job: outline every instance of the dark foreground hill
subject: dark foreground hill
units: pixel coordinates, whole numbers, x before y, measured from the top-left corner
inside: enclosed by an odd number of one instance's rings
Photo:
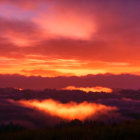
[[[27,129],[23,129],[20,127],[15,126],[10,124],[5,127],[3,126],[4,127],[4,131],[1,130],[3,130],[1,127],[0,132],[0,139],[3,140],[49,140],[111,140],[139,140],[140,136],[140,120],[137,120],[128,122],[123,122],[119,124],[104,124],[100,123],[90,122],[81,123],[80,121],[76,120],[73,121],[69,123],[63,123],[52,128],[53,127],[41,129],[31,129],[33,130]]]

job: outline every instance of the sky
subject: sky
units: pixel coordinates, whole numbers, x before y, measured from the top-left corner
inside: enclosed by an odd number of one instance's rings
[[[0,74],[18,74],[26,76],[40,76],[45,77],[68,76],[78,76],[92,74],[103,74],[107,73],[116,74],[133,74],[140,75],[140,32],[140,1],[138,0],[71,0],[6,0],[1,0],[0,3]]]

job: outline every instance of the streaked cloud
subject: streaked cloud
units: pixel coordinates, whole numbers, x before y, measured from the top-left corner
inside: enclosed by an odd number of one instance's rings
[[[139,1],[129,1],[125,2],[124,0],[113,1],[82,0],[72,1],[64,0],[30,0],[32,1],[22,0],[19,1],[15,0],[2,0],[0,3],[0,52],[1,58],[0,73],[10,73],[25,74],[33,72],[32,74],[44,76],[44,70],[49,72],[55,71],[54,76],[59,76],[63,73],[67,75],[69,73],[76,75],[80,75],[104,73],[110,73],[119,74],[124,73],[139,74],[140,68],[139,53],[140,49],[139,47],[140,43],[139,38],[140,27],[139,26],[140,22],[139,17]],[[38,56],[33,58],[28,56]],[[17,59],[15,60],[7,60],[9,59]]]

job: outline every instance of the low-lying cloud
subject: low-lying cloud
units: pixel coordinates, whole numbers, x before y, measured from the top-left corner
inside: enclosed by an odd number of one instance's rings
[[[38,90],[28,90],[9,88],[0,88],[0,124],[5,123],[13,122],[14,124],[18,124],[22,126],[36,128],[40,128],[49,126],[53,126],[62,122],[68,122],[75,119],[78,119],[82,121],[87,120],[91,120],[99,122],[103,122],[107,123],[114,122],[119,122],[123,120],[130,120],[135,119],[140,117],[140,90],[128,90],[114,91],[110,94],[94,92],[87,94],[83,91],[73,90],[74,91],[68,90],[58,90],[54,89]]]
[[[111,93],[113,90],[110,88],[97,86],[95,87],[77,87],[73,86],[69,86],[65,88],[62,89],[67,90],[80,90],[86,92],[86,93],[91,92],[100,92]]]
[[[91,103],[89,103],[85,101],[81,103],[72,102],[66,103],[65,104],[58,101],[56,101],[52,99],[48,99],[40,101],[36,100],[21,100],[16,102],[28,108],[36,109],[52,116],[55,116],[65,120],[71,120],[78,119],[82,121],[88,119],[94,120],[96,118],[101,115],[110,115],[110,112],[116,111],[118,110],[117,107],[106,106],[101,104]]]

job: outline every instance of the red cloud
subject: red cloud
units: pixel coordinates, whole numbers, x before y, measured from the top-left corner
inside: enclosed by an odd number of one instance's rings
[[[104,72],[121,73],[127,72],[131,73],[135,73],[140,71],[139,51],[140,51],[139,44],[140,46],[139,35],[139,26],[140,22],[139,17],[139,6],[138,8],[139,2],[137,1],[128,1],[127,4],[123,1],[108,1],[110,2],[103,1],[101,2],[96,0],[92,1],[90,0],[82,1],[76,0],[78,1],[70,0],[72,1],[64,0],[53,1],[41,0],[34,0],[29,1],[25,0],[17,1],[19,0],[6,0],[1,2],[5,3],[18,5],[18,10],[25,11],[29,14],[31,18],[26,19],[26,15],[21,14],[22,21],[17,20],[17,16],[12,15],[12,19],[8,19],[0,18],[0,53],[1,57],[10,57],[18,59],[20,58],[20,62],[16,63],[18,66],[18,68],[9,69],[9,73],[13,70],[18,73],[22,70],[31,71],[36,68],[31,67],[29,69],[29,64],[30,60],[26,60],[28,55],[39,55],[43,57],[47,56],[53,59],[66,59],[71,60],[73,59],[79,61],[80,67],[79,64],[76,68],[75,64],[69,68],[61,65],[59,69],[63,73],[65,69],[67,74],[68,71],[85,71],[89,72],[94,71]],[[54,68],[53,71],[58,71],[55,65],[51,63],[49,66],[49,70],[52,70],[50,66]],[[46,69],[45,62],[42,67],[38,65],[36,65],[40,70]],[[14,10],[12,6],[9,10]],[[30,5],[37,8],[33,9]],[[83,60],[85,64],[81,63]],[[0,68],[4,71],[3,67]],[[44,8],[45,4],[47,6]],[[25,62],[24,64],[21,62]]]

